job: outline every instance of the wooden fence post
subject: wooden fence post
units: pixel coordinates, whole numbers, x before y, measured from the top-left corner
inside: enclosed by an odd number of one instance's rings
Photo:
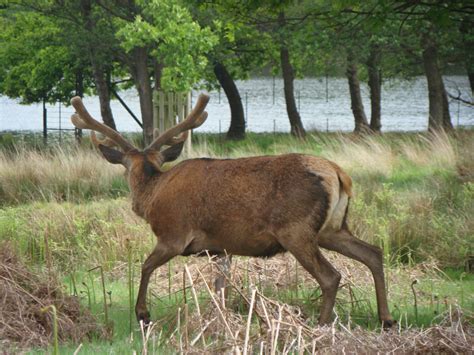
[[[167,129],[171,127],[185,119],[191,110],[191,93],[167,92],[154,90],[153,95],[153,124],[154,128],[158,128],[159,132],[162,133]],[[185,149],[188,154],[191,150],[191,134],[190,134],[185,144]]]

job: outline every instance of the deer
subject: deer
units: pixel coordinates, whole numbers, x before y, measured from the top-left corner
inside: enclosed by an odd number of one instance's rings
[[[208,115],[205,109],[210,97],[202,92],[190,113],[184,120],[163,132],[142,150],[135,147],[117,131],[96,120],[89,114],[80,97],[71,98],[71,103],[76,112],[70,117],[76,128],[91,130],[91,140],[109,163],[123,165],[131,196],[132,210],[149,224],[157,239],[154,249],[142,265],[140,285],[135,308],[137,320],[149,325],[150,317],[146,302],[148,284],[153,271],[178,255],[186,256],[205,253],[223,258],[233,255],[266,258],[288,251],[315,278],[321,289],[322,297],[318,322],[323,326],[331,321],[341,275],[322,253],[321,248],[339,253],[364,264],[370,269],[374,281],[379,320],[384,328],[390,328],[394,323],[389,311],[384,276],[382,252],[380,248],[367,243],[353,235],[348,226],[348,212],[352,191],[352,179],[336,163],[317,156],[298,154],[290,154],[223,159],[198,158],[184,160],[164,171],[163,164],[175,161],[180,155],[190,131],[203,125]],[[94,132],[100,133],[106,138],[98,138]],[[110,143],[120,148],[116,150]]]

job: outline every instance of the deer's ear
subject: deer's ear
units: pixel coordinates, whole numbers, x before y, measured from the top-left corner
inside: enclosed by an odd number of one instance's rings
[[[182,151],[184,146],[184,142],[180,142],[160,152],[163,158],[163,163],[168,162],[174,161],[178,158]]]
[[[101,144],[99,144],[98,147],[105,159],[109,162],[113,164],[123,164],[123,161],[124,153],[114,149]]]

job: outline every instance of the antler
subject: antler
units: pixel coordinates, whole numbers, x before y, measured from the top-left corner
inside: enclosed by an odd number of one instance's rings
[[[207,118],[207,114],[204,110],[211,96],[204,94],[200,94],[197,103],[185,120],[167,130],[154,140],[145,150],[159,150],[164,145],[173,145],[185,141],[188,135],[188,131],[198,127],[204,123]]]
[[[103,145],[112,148],[117,146],[117,143],[111,139],[107,137],[106,137],[102,139],[98,138],[94,131],[91,131],[90,138],[92,143],[97,147],[100,145]]]
[[[96,143],[109,142],[111,140],[121,147],[125,153],[136,148],[131,144],[122,136],[118,132],[102,123],[99,122],[92,117],[86,109],[80,97],[76,96],[71,99],[71,103],[77,112],[71,116],[71,120],[75,127],[82,129],[90,129],[101,133],[107,138],[103,141],[98,140],[92,132],[91,138],[96,145]]]

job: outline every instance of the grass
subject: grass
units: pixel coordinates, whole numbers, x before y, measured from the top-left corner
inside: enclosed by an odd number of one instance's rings
[[[351,225],[360,238],[383,247],[387,261],[394,263],[419,262],[434,259],[446,267],[462,267],[474,253],[474,221],[470,216],[474,215],[474,177],[472,172],[474,157],[474,131],[464,131],[451,136],[442,133],[431,135],[392,135],[361,138],[350,135],[312,135],[304,143],[285,135],[268,135],[249,134],[248,140],[236,142],[223,142],[219,136],[198,135],[192,152],[187,152],[187,156],[233,157],[294,152],[322,155],[336,161],[353,176],[356,196],[351,203]],[[29,231],[35,231],[30,239],[47,236],[58,244],[59,250],[77,250],[82,245],[101,245],[96,239],[115,240],[117,232],[122,241],[126,239],[135,240],[134,234],[149,234],[146,227],[138,223],[125,200],[116,198],[127,195],[128,188],[123,175],[123,168],[110,164],[89,149],[72,147],[66,148],[55,147],[48,150],[22,149],[0,151],[0,205],[4,206],[0,214],[0,238],[3,233],[28,235]],[[114,246],[118,255],[123,255],[123,247]],[[114,261],[115,257],[106,252],[106,259]],[[66,225],[65,233],[59,226]],[[62,238],[64,233],[71,238]]]
[[[185,331],[191,340],[199,334],[199,318],[219,324],[210,294],[205,290],[205,282],[210,283],[214,276],[215,266],[204,258],[179,258],[174,262],[171,283],[171,294],[168,294],[167,268],[158,269],[151,283],[150,306],[153,319],[158,320],[147,349],[152,353],[174,352],[178,348],[185,345]],[[295,261],[291,255],[283,255],[268,260],[236,258],[231,275],[232,282],[240,289],[232,288],[224,309],[226,320],[242,333],[245,327],[252,290],[257,287],[265,298],[268,313],[275,312],[271,308],[286,307],[291,313],[285,316],[286,322],[294,321],[292,317],[305,320],[305,326],[315,330],[318,312],[318,299],[320,292],[316,283]],[[414,329],[432,327],[444,322],[447,316],[456,314],[458,307],[467,311],[474,309],[474,275],[461,275],[457,269],[445,273],[428,264],[413,268],[389,268],[388,275],[390,306],[398,322],[400,336],[407,336]],[[343,277],[337,299],[336,310],[338,317],[335,327],[338,337],[343,337],[340,326],[352,329],[366,329],[380,335],[380,327],[377,321],[374,293],[369,274],[362,266],[331,253],[330,259],[342,273]],[[116,270],[107,273],[106,286],[109,317],[113,325],[113,333],[110,339],[93,339],[82,343],[81,353],[109,353],[125,354],[142,351],[143,344],[140,329],[133,319],[131,333],[129,325],[129,290],[124,280],[125,265],[119,265]],[[84,304],[88,304],[86,290],[94,290],[95,296],[91,295],[90,309],[103,322],[104,314],[100,276],[79,271],[76,275],[77,291]],[[185,262],[191,273],[202,314],[198,316],[188,281],[185,304],[182,280]],[[208,349],[216,349],[227,337],[219,327],[205,333]],[[260,320],[255,316],[251,324],[253,337],[259,338]],[[413,295],[409,289],[414,279],[418,280],[416,289],[418,305],[415,313]],[[61,344],[60,353],[74,352],[80,344]],[[69,276],[63,280],[70,293],[75,293]],[[300,287],[297,295],[294,291],[295,281]],[[265,264],[265,272],[261,275],[257,272]],[[191,349],[198,350],[202,344],[198,342]],[[259,343],[254,338],[252,347],[256,347]],[[324,349],[328,345],[323,342],[319,345]],[[189,311],[186,316],[183,311],[187,306]],[[285,341],[282,336],[280,350]],[[196,270],[201,270],[203,279]],[[134,269],[140,265],[134,262]],[[34,353],[45,351],[38,349]],[[295,279],[297,273],[300,279]]]
[[[0,151],[0,204],[9,205],[35,201],[74,201],[91,200],[98,196],[107,197],[118,197],[126,194],[128,189],[122,175],[121,167],[109,166],[104,161],[97,159],[97,155],[94,151],[74,148],[64,148],[57,146],[49,150],[41,151],[17,148],[15,152],[7,151]]]
[[[411,352],[407,339],[437,340],[432,333],[414,329],[436,329],[459,342],[459,319],[472,321],[474,286],[473,275],[462,271],[474,253],[474,131],[460,131],[455,134],[392,134],[370,137],[330,134],[314,134],[302,143],[285,134],[249,134],[245,141],[229,142],[216,135],[195,135],[193,149],[186,157],[232,157],[297,152],[324,156],[340,164],[354,178],[355,196],[351,201],[350,226],[360,238],[380,246],[384,250],[391,308],[400,325],[399,332],[388,339],[373,330],[379,328],[371,276],[364,267],[330,253],[329,256],[343,276],[336,306],[338,318],[332,329],[316,328],[320,292],[317,284],[289,254],[268,260],[235,258],[232,271],[233,289],[220,318],[205,284],[211,285],[216,272],[215,266],[204,258],[178,258],[155,272],[150,297],[153,319],[160,320],[147,343],[150,352],[173,352],[189,344],[206,322],[211,322],[190,351],[232,351],[238,342],[241,347],[246,338],[255,353],[262,345],[267,352],[296,348],[296,341],[310,353],[315,338],[320,349],[359,349],[347,339],[364,339],[365,346],[379,346],[387,351],[396,347]],[[93,339],[83,343],[80,353],[127,353],[144,351],[142,336],[131,313],[136,294],[140,264],[151,250],[155,239],[148,226],[131,212],[122,168],[109,164],[88,147],[86,138],[82,147],[68,146],[42,148],[40,143],[10,141],[0,153],[0,241],[9,240],[33,268],[51,268],[60,274],[69,293],[74,294],[104,323],[105,310],[99,270],[88,272],[92,268],[103,267],[109,324],[103,326],[112,327],[110,339]],[[198,313],[187,277],[186,302],[183,292],[184,263],[190,269],[200,309]],[[73,353],[80,344],[61,344],[60,352]],[[251,322],[247,322],[254,287],[257,291]],[[226,321],[238,332],[237,339],[226,330]],[[269,324],[258,317],[266,309],[271,319]],[[341,341],[334,345],[334,335]],[[464,314],[460,319],[457,306]]]
[[[143,255],[149,252],[151,245],[155,242],[155,238],[147,225],[131,212],[128,200],[124,199],[112,199],[81,204],[49,202],[41,202],[6,208],[0,210],[0,240],[9,240],[13,241],[21,255],[26,255],[32,263],[42,264],[46,262],[47,257],[44,243],[49,243],[51,256],[55,261],[56,266],[67,273],[74,271],[76,265],[81,265],[86,268],[90,268],[100,265],[110,269],[116,261],[126,261],[127,255],[127,248],[131,247],[143,260]]]

